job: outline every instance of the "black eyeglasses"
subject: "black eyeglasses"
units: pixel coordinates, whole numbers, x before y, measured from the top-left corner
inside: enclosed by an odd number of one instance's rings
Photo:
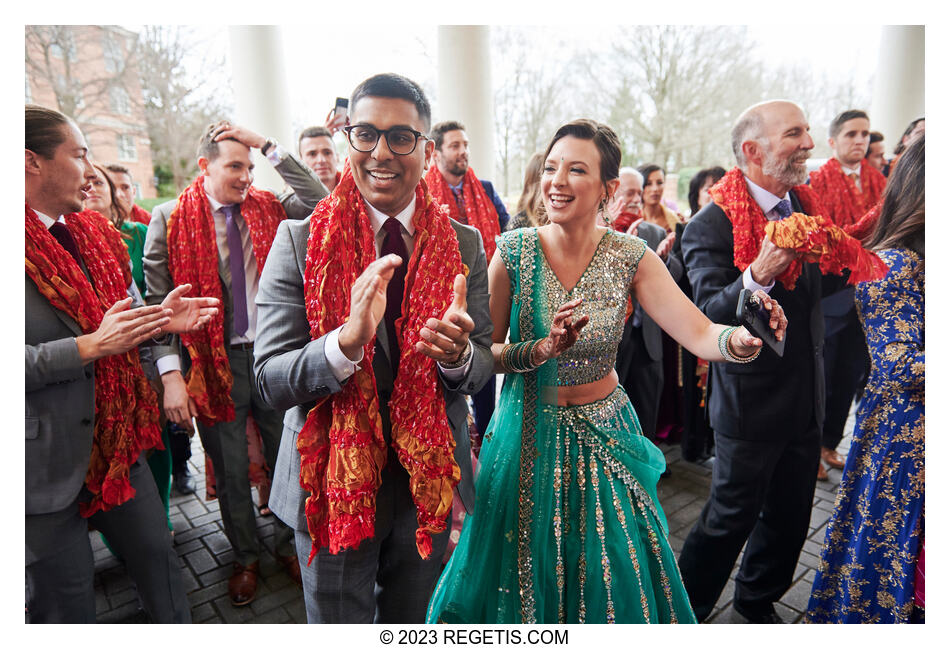
[[[429,139],[426,135],[408,127],[398,126],[384,130],[380,130],[370,125],[359,124],[344,127],[350,145],[357,151],[367,153],[373,151],[378,144],[381,135],[385,135],[387,146],[394,155],[410,155],[415,149],[419,139]]]

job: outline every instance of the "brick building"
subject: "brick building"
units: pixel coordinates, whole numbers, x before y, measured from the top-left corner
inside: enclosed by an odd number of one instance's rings
[[[25,101],[57,109],[73,118],[82,131],[90,147],[93,160],[103,165],[117,162],[129,168],[134,178],[139,198],[152,198],[157,195],[141,85],[135,65],[136,33],[116,26],[27,26],[25,30],[26,68]]]

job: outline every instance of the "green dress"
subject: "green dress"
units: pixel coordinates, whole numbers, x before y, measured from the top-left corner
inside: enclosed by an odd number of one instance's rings
[[[621,386],[600,401],[578,406],[556,406],[557,386],[590,383],[607,375],[613,368],[622,331],[630,287],[646,245],[640,238],[606,230],[588,267],[573,290],[562,287],[544,257],[535,227],[506,232],[497,242],[511,282],[510,340],[515,342],[547,336],[556,307],[572,298],[585,298],[576,315],[590,315],[590,321],[572,349],[533,372],[507,375],[498,407],[486,433],[481,451],[474,512],[465,522],[460,541],[432,596],[427,622],[468,623],[695,622],[667,536],[668,528],[656,494],[656,484],[666,465],[662,452],[643,436],[633,407]]]
[[[148,227],[141,223],[132,221],[123,222],[120,230],[123,235],[123,239],[129,251],[133,279],[143,296],[146,291],[143,267],[144,245]]]

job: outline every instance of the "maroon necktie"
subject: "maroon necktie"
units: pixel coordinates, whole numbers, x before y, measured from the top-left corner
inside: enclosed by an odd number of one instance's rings
[[[229,262],[231,274],[231,288],[233,304],[233,321],[234,333],[238,336],[242,336],[248,331],[248,316],[247,307],[245,261],[241,235],[235,220],[235,213],[240,214],[239,205],[235,204],[220,207],[226,217],[226,234],[229,251]]]
[[[467,217],[465,210],[465,203],[461,187],[456,188],[454,187],[450,187],[458,208],[459,214],[458,221],[463,224],[468,224]]]
[[[77,244],[65,224],[60,222],[55,222],[49,229],[50,234],[56,239],[65,250],[71,254],[82,269],[82,263]]]
[[[385,235],[381,248],[381,257],[390,254],[395,254],[401,257],[403,263],[395,269],[387,287],[387,300],[384,318],[389,344],[390,361],[394,376],[398,370],[399,360],[399,342],[396,335],[395,322],[400,316],[405,284],[405,279],[409,258],[407,249],[401,233],[402,227],[397,219],[390,216],[383,225]]]

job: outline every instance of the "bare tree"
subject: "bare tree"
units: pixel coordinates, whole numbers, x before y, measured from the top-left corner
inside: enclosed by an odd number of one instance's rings
[[[719,161],[725,152],[722,143],[728,140],[728,126],[741,109],[753,102],[761,94],[762,70],[751,55],[752,45],[743,28],[727,27],[665,25],[622,28],[614,43],[605,68],[611,100],[610,121],[624,141],[626,153],[641,162],[649,160],[674,170],[685,165]]]
[[[82,124],[87,133],[97,130],[96,116],[117,112],[110,108],[112,93],[119,89],[127,93],[133,92],[137,40],[134,36],[125,40],[119,30],[100,26],[26,25],[25,30],[25,54],[26,74],[39,85],[52,88],[60,111]]]
[[[154,163],[170,170],[175,190],[180,192],[197,171],[195,149],[202,130],[209,122],[225,114],[225,102],[215,90],[221,87],[228,87],[228,78],[221,79],[220,70],[226,69],[222,60],[204,51],[191,31],[178,26],[146,26],[140,34],[140,54],[138,66],[145,100],[145,110]],[[189,70],[187,66],[188,60],[201,62],[201,69]]]
[[[508,196],[520,189],[524,166],[531,155],[543,148],[558,124],[570,118],[574,111],[574,103],[565,96],[565,71],[575,65],[576,51],[567,47],[563,62],[551,61],[546,57],[537,55],[536,46],[542,36],[532,28],[500,27],[492,29],[492,51],[503,53],[500,62],[501,73],[495,73],[496,85],[494,94],[496,143],[501,174],[502,194]]]

